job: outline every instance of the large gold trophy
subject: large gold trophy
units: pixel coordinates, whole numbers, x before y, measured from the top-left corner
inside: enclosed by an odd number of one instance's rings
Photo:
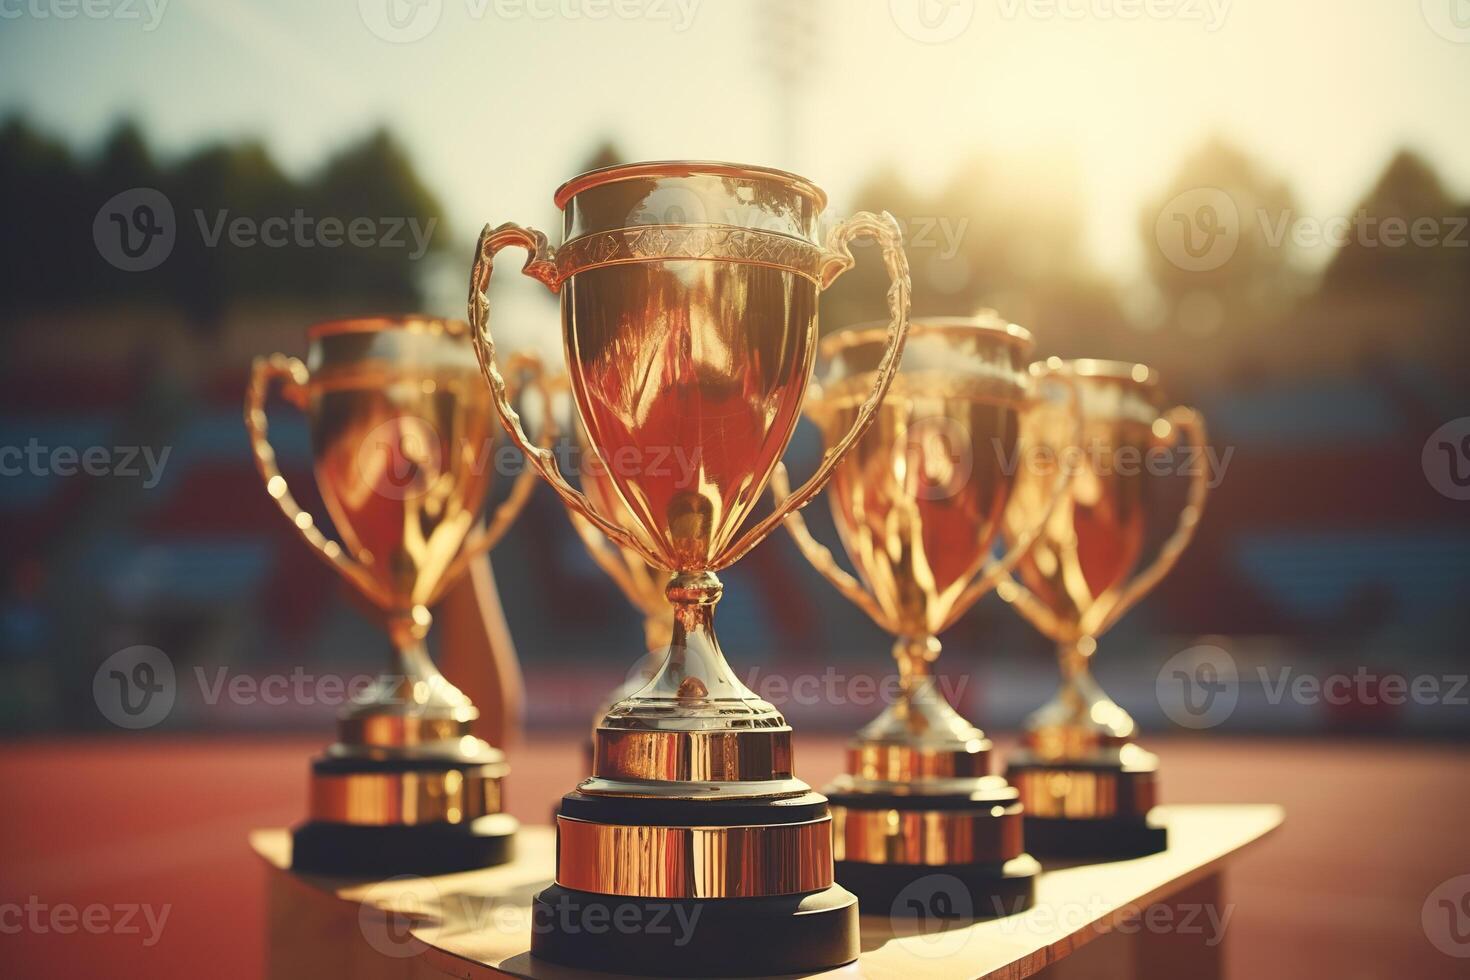
[[[1045,511],[1029,514],[1030,526],[1001,558],[991,557],[1015,478],[1020,427],[1036,403],[1026,365],[1033,344],[1028,332],[988,311],[971,318],[914,318],[901,367],[875,422],[838,467],[827,490],[836,527],[861,580],[837,566],[830,551],[812,537],[799,513],[785,520],[802,553],[835,587],[896,639],[893,650],[899,673],[898,696],[848,745],[846,773],[824,791],[832,803],[838,880],[860,897],[866,911],[987,916],[1013,913],[1031,905],[1039,864],[1025,852],[1018,791],[992,772],[991,742],[944,699],[932,673],[942,633],[1006,576],[1040,531]],[[846,430],[879,364],[882,330],[859,326],[827,336],[818,350],[817,380],[805,409],[829,443]],[[968,889],[968,902],[923,893],[925,883],[949,883],[951,875]],[[1061,496],[1066,481],[1059,474],[1046,494],[1053,502]],[[785,495],[784,471],[772,480],[778,503]]]
[[[258,468],[268,491],[307,544],[382,613],[394,651],[393,666],[340,715],[338,741],[312,763],[309,820],[293,833],[293,867],[310,872],[362,875],[443,873],[509,861],[516,822],[502,811],[501,782],[508,770],[503,753],[470,733],[478,709],[435,668],[425,645],[431,607],[474,559],[501,538],[534,485],[529,467],[487,524],[481,524],[481,509],[491,482],[489,445],[495,433],[491,407],[464,322],[417,317],[337,320],[312,326],[307,363],[278,354],[255,361],[244,414]],[[328,539],[291,495],[267,438],[266,398],[273,382],[281,382],[283,396],[309,417],[316,480],[342,544]]]
[[[1151,565],[1135,575],[1155,513],[1162,476],[1151,475],[1150,454],[1187,440],[1199,451],[1207,444],[1203,419],[1184,406],[1166,410],[1156,372],[1144,365],[1092,360],[1051,360],[1031,367],[1042,383],[1068,382],[1079,392],[1084,429],[1075,453],[1066,452],[1065,417],[1055,405],[1027,420],[1025,438],[1033,446],[1045,447],[1071,471],[1068,492],[1017,569],[1017,579],[999,590],[1037,629],[1057,643],[1062,682],[1056,697],[1026,720],[1022,751],[1009,758],[1008,778],[1019,788],[1026,811],[1027,843],[1039,854],[1072,857],[1147,854],[1167,847],[1167,830],[1148,816],[1157,799],[1158,758],[1137,745],[1134,720],[1102,691],[1088,667],[1098,639],[1169,572],[1194,534],[1203,509],[1208,477],[1203,467],[1196,468],[1174,530]],[[1047,505],[1042,490],[1050,479],[1048,466],[1025,465],[1006,521],[1009,535],[1028,534]]]
[[[594,773],[562,801],[557,821],[557,879],[535,899],[532,953],[545,960],[615,972],[684,976],[806,972],[850,962],[858,955],[856,899],[834,881],[828,801],[793,775],[791,730],[779,712],[748,689],[728,666],[713,632],[713,612],[723,590],[715,573],[739,559],[817,493],[871,421],[897,367],[907,323],[909,281],[900,233],[892,217],[861,213],[817,236],[826,195],[803,178],[776,170],[716,163],[668,162],[621,166],[586,173],[561,187],[554,199],[564,213],[564,243],[553,251],[542,234],[513,225],[484,229],[476,256],[470,291],[471,318],[484,369],[507,427],[565,502],[611,540],[673,574],[665,592],[675,613],[667,658],[649,685],[610,708],[596,730]],[[487,325],[492,256],[512,244],[530,253],[523,271],[560,293],[568,371],[579,419],[627,515],[624,525],[567,484],[550,454],[530,445],[506,396]],[[854,408],[848,432],[834,441],[812,478],[775,511],[741,532],[797,424],[816,348],[818,292],[854,263],[848,245],[861,236],[877,240],[892,283],[888,296],[891,317],[872,387]],[[592,931],[589,921],[618,924]]]

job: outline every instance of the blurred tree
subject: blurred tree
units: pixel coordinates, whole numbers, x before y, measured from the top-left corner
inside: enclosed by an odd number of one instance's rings
[[[6,288],[0,292],[0,310],[27,308],[76,295],[72,291],[89,289],[90,282],[75,266],[69,268],[64,259],[70,254],[74,259],[80,247],[90,248],[90,216],[79,202],[81,178],[77,164],[65,145],[37,131],[20,116],[10,116],[0,126],[0,206],[6,219],[0,223],[0,259],[6,271]],[[85,246],[72,240],[81,235]]]
[[[59,307],[73,303],[165,305],[179,308],[201,331],[215,330],[232,307],[265,302],[395,312],[416,308],[420,303],[418,259],[449,246],[441,205],[420,180],[404,150],[382,129],[334,155],[313,178],[298,182],[280,171],[261,142],[248,140],[208,146],[169,166],[157,163],[137,125],[126,121],[111,130],[94,159],[85,163],[61,143],[42,134],[18,116],[0,124],[0,202],[7,216],[0,247],[11,281],[0,299],[0,314]],[[141,187],[161,191],[173,207],[176,235],[173,249],[157,267],[137,272],[125,272],[107,263],[92,235],[98,208],[115,195]]]
[[[1119,356],[1130,339],[1111,286],[1091,269],[1081,255],[1082,220],[1080,184],[1075,163],[1061,154],[1038,154],[1028,157],[978,157],[965,162],[937,192],[923,196],[907,184],[894,166],[881,169],[862,184],[854,198],[855,207],[893,212],[903,229],[913,282],[913,309],[916,315],[967,315],[983,307],[994,307],[1006,317],[1031,328],[1038,338],[1038,352]],[[829,330],[882,315],[887,279],[872,248],[854,248],[860,265],[839,280],[823,301],[823,316]]]
[[[1139,229],[1148,274],[1164,300],[1166,324],[1196,339],[1285,316],[1309,282],[1300,266],[1289,229],[1298,217],[1293,196],[1285,183],[1221,139],[1212,139],[1186,158],[1173,179],[1141,211]],[[1188,250],[1214,242],[1220,236],[1219,251],[1191,256]]]
[[[1462,376],[1470,372],[1470,340],[1464,328],[1470,317],[1470,203],[1454,201],[1429,163],[1412,151],[1400,150],[1368,193],[1349,214],[1346,238],[1332,256],[1313,306],[1318,322],[1332,322],[1333,342],[1367,367],[1388,360],[1434,364]]]
[[[386,130],[380,128],[332,157],[306,192],[319,219],[334,217],[346,224],[366,217],[377,224],[377,234],[390,235],[389,225],[398,224],[397,245],[382,238],[371,246],[354,245],[351,241],[336,249],[318,249],[312,266],[314,282],[306,285],[317,295],[350,301],[376,303],[383,312],[403,312],[418,306],[421,298],[413,272],[416,261],[449,247],[451,230],[447,227],[439,200],[419,179],[405,150]]]
[[[1323,292],[1358,292],[1382,289],[1424,289],[1443,292],[1457,273],[1464,274],[1464,255],[1470,251],[1470,236],[1462,227],[1455,236],[1456,216],[1464,209],[1448,195],[1435,171],[1419,155],[1403,149],[1396,154],[1380,178],[1351,214],[1352,227],[1345,242],[1335,253],[1324,275]],[[1467,244],[1455,246],[1450,236]]]
[[[250,141],[205,147],[179,163],[170,174],[168,191],[180,226],[173,253],[159,270],[169,281],[170,295],[199,329],[212,332],[232,305],[256,299],[306,295],[311,263],[263,245],[242,248],[230,245],[230,223],[243,217],[257,221],[272,215],[289,216],[292,205],[301,205],[293,184],[276,166],[261,143]]]

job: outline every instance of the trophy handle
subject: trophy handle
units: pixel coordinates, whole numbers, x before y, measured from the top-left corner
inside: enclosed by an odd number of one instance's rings
[[[534,489],[535,471],[528,465],[517,476],[506,499],[496,508],[490,519],[465,542],[460,553],[449,565],[432,595],[431,602],[437,600],[449,586],[453,584],[473,560],[494,547],[509,529],[524,507]],[[552,414],[552,399],[540,358],[528,351],[513,355],[508,366],[513,375],[523,372],[529,376],[527,384],[537,390],[543,403],[544,422],[541,442],[544,447],[553,444],[556,436],[555,420]],[[509,398],[514,402],[519,392],[507,384]]]
[[[887,298],[890,315],[887,346],[877,367],[875,384],[861,405],[852,425],[846,434],[826,450],[814,474],[794,492],[787,496],[762,520],[743,534],[716,563],[722,567],[736,562],[789,516],[806,505],[826,485],[836,466],[859,437],[866,432],[897,371],[908,328],[911,286],[908,262],[902,245],[902,233],[895,219],[887,211],[879,215],[864,211],[855,213],[832,229],[829,235],[819,275],[822,290],[829,287],[836,278],[856,264],[849,247],[852,241],[863,236],[871,237],[879,245],[890,282]]]
[[[985,558],[979,578],[968,585],[951,607],[951,611],[936,633],[945,631],[966,612],[971,605],[1000,584],[1005,579],[1010,579],[1014,568],[1031,549],[1067,492],[1071,474],[1060,455],[1057,460],[1057,472],[1050,485],[1047,504],[1036,523],[1016,536],[1009,550],[999,559]],[[1082,424],[1080,390],[1076,379],[1068,376],[1057,376],[1053,379],[1062,385],[1067,393],[1067,405],[1072,424],[1068,447],[1076,446],[1081,438]],[[1011,579],[1017,590],[1024,591],[1037,606],[1042,605],[1022,586]]]
[[[602,533],[578,512],[568,511],[569,518],[594,563],[605,573],[624,594],[630,603],[646,616],[658,615],[662,610],[648,602],[646,596],[641,594],[627,565]]]
[[[890,621],[874,598],[858,579],[838,565],[830,549],[815,539],[798,510],[792,510],[785,516],[784,525],[808,562],[836,588],[838,592],[865,612],[885,631],[897,632],[895,625]],[[777,508],[781,507],[791,493],[787,471],[783,463],[778,463],[772,473],[770,480],[771,491]]]
[[[469,299],[471,337],[482,371],[489,385],[503,425],[518,448],[569,508],[580,514],[612,540],[633,550],[653,564],[662,566],[666,563],[629,532],[600,515],[583,494],[571,486],[561,474],[554,455],[549,449],[534,444],[525,433],[519,416],[507,396],[506,384],[496,364],[494,343],[489,331],[489,307],[486,293],[492,273],[494,253],[507,246],[522,247],[528,254],[523,273],[539,280],[555,293],[559,288],[553,251],[543,233],[510,222],[494,228],[487,224],[480,235],[472,270]]]
[[[1185,506],[1181,511],[1175,529],[1165,542],[1154,562],[1123,589],[1118,599],[1096,624],[1083,622],[1085,635],[1096,635],[1108,629],[1150,591],[1171,571],[1194,536],[1201,518],[1208,489],[1208,469],[1202,465],[1192,476]],[[1165,443],[1178,443],[1181,433],[1202,456],[1207,444],[1207,430],[1202,416],[1192,408],[1177,406],[1162,416],[1170,426],[1169,436],[1159,439]]]
[[[266,491],[277,503],[282,513],[316,554],[346,578],[374,603],[391,606],[391,598],[382,595],[365,568],[347,555],[341,545],[325,536],[317,526],[314,518],[297,503],[277,465],[275,452],[268,439],[268,421],[266,401],[272,382],[279,380],[286,389],[299,391],[310,382],[308,370],[299,359],[278,353],[254,359],[244,405],[244,419],[258,470],[265,484]]]

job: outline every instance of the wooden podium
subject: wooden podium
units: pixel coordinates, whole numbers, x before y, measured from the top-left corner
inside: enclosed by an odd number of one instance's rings
[[[1282,809],[1272,805],[1162,806],[1171,844],[1165,853],[1116,862],[1051,867],[1039,878],[1037,904],[1027,912],[968,924],[864,914],[859,961],[820,976],[893,980],[968,978],[1075,980],[1098,977],[1150,980],[1220,980],[1229,924],[1224,878],[1228,860],[1281,825]],[[432,878],[407,878],[365,883],[290,873],[290,835],[285,829],[252,833],[251,845],[265,861],[268,880],[268,973],[273,980],[304,978],[524,978],[528,980],[579,980],[603,976],[544,963],[529,957],[530,900],[553,877],[555,840],[549,827],[525,827],[518,838],[518,860],[503,867]]]

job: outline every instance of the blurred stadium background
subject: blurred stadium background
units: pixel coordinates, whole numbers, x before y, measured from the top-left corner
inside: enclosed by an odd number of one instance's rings
[[[1470,143],[1460,94],[1470,89],[1470,49],[1414,4],[1346,16],[1336,4],[1235,2],[1218,28],[1166,18],[1124,23],[1094,3],[1080,18],[1048,19],[1025,5],[950,4],[969,19],[958,31],[907,18],[904,2],[706,3],[642,5],[643,17],[491,13],[452,3],[414,6],[409,27],[380,19],[372,3],[313,6],[174,0],[155,23],[49,16],[41,3],[0,24],[0,269],[0,448],[0,507],[7,540],[0,564],[0,728],[30,749],[28,779],[74,764],[104,771],[124,738],[93,701],[93,674],[111,653],[140,643],[165,651],[181,680],[174,710],[150,735],[232,736],[217,742],[157,739],[159,758],[216,744],[256,779],[304,795],[304,754],[329,731],[333,705],[210,702],[202,678],[373,671],[387,644],[330,572],[308,555],[260,487],[239,415],[249,359],[276,350],[303,355],[307,324],[338,315],[420,311],[460,317],[474,237],[483,221],[519,220],[556,233],[551,191],[566,176],[623,159],[728,158],[795,169],[833,191],[833,210],[888,209],[906,227],[918,313],[961,314],[992,305],[1036,334],[1038,353],[1144,361],[1161,370],[1172,400],[1201,408],[1225,463],[1195,543],[1163,586],[1102,640],[1096,670],[1105,687],[1163,744],[1204,762],[1212,738],[1235,754],[1215,795],[1276,799],[1324,769],[1310,762],[1324,743],[1405,776],[1413,792],[1430,792],[1470,731],[1463,689],[1470,588],[1470,421]],[[558,501],[542,487],[491,560],[526,680],[529,729],[572,747],[596,705],[640,651],[639,618],[585,554]],[[737,669],[753,677],[887,672],[888,640],[821,581],[780,534],[728,573],[720,636]],[[942,668],[972,719],[1009,731],[1050,692],[1055,672],[1046,642],[992,596],[947,634]],[[1199,642],[1225,648],[1240,669],[1239,706],[1210,733],[1177,731],[1155,691],[1160,665]],[[364,244],[210,244],[221,217],[261,222],[297,215],[374,222]],[[561,356],[554,302],[508,276],[492,295],[505,345]],[[172,244],[158,262],[130,272],[124,232],[141,189],[163,196]],[[824,331],[880,311],[882,272],[871,254],[822,301]],[[317,510],[305,421],[277,404],[271,435],[294,489]],[[802,732],[848,732],[877,709],[815,698],[784,705]],[[1326,700],[1272,696],[1282,673],[1367,679]],[[1426,704],[1382,695],[1386,678],[1437,678],[1445,693]],[[1165,796],[1207,795],[1212,781],[1168,771]],[[793,469],[810,468],[820,447],[806,424],[792,447]],[[108,450],[109,472],[65,475],[92,446]],[[1246,761],[1278,758],[1259,784]],[[834,540],[821,503],[815,529]]]

